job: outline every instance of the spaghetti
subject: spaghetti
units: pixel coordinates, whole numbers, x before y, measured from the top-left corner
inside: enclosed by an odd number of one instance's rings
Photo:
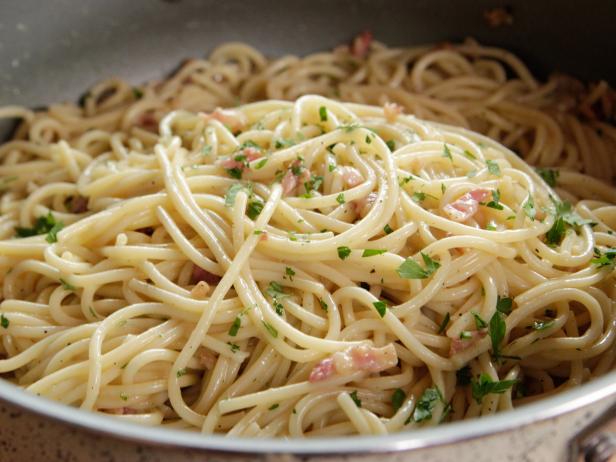
[[[614,300],[614,189],[581,173],[541,171],[543,178],[564,188],[555,192],[532,168],[496,141],[463,128],[491,121],[482,131],[522,151],[527,159],[544,166],[559,163],[593,173],[582,148],[570,147],[568,133],[529,101],[549,98],[520,63],[511,56],[470,43],[453,50],[390,50],[358,40],[351,49],[305,58],[282,58],[271,63],[244,45],[224,45],[207,61],[192,61],[166,82],[148,84],[136,90],[115,79],[92,89],[82,109],[64,104],[36,114],[22,108],[3,108],[0,114],[25,119],[14,139],[0,147],[5,190],[1,200],[0,243],[2,282],[0,370],[31,392],[75,406],[142,423],[241,436],[326,436],[386,433],[494,413],[575,386],[614,367],[616,324]],[[498,66],[482,60],[466,61],[466,51],[504,59],[521,79],[498,83]],[[393,76],[401,82],[441,89],[428,96],[412,95],[392,83]],[[302,92],[333,93],[332,78],[341,81],[339,98],[384,105],[344,103]],[[606,167],[613,128],[608,127],[592,142],[602,146]],[[242,101],[274,96],[297,101],[268,100],[225,110],[238,95]],[[571,131],[586,133],[604,122],[581,123],[568,121]],[[477,74],[462,81],[439,74],[462,71]],[[421,120],[404,110],[455,124],[459,127]],[[333,70],[359,60],[351,76]],[[445,104],[435,96],[447,93],[453,100]],[[408,60],[417,60],[407,75]]]

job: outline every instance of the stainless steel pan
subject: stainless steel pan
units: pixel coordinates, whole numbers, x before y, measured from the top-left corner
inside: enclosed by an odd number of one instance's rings
[[[484,0],[425,0],[403,1],[369,0],[306,0],[296,1],[178,0],[174,1],[138,0],[5,0],[0,3],[0,104],[44,105],[59,100],[74,100],[90,85],[113,74],[135,83],[164,75],[184,58],[204,55],[218,44],[230,40],[244,40],[273,55],[300,54],[330,48],[364,29],[371,29],[378,39],[394,46],[460,39],[468,36],[518,52],[539,75],[558,69],[586,79],[604,78],[616,83],[616,41],[613,30],[616,3],[607,1],[508,1],[514,13],[514,25],[496,29],[489,28],[483,20],[483,9],[504,5]],[[142,427],[74,409],[30,395],[0,379],[0,461],[45,460],[80,461],[142,461],[253,460],[260,457],[274,460],[443,461],[577,461],[582,447],[587,453],[587,460],[597,462],[614,447],[610,434],[594,431],[616,417],[616,371],[590,383],[541,402],[495,416],[418,431],[387,436],[317,440],[249,440]]]

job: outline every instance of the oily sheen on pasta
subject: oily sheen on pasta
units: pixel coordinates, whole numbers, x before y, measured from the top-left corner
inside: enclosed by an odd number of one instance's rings
[[[64,141],[29,148],[31,160],[11,163],[9,151],[1,168],[19,175],[19,168],[44,168],[49,180],[38,188],[6,191],[2,206],[19,225],[20,239],[7,238],[15,232],[6,225],[0,251],[5,272],[3,279],[1,372],[14,372],[14,381],[31,392],[69,404],[139,422],[246,436],[323,436],[388,433],[493,413],[583,382],[613,367],[614,310],[613,241],[610,218],[591,206],[565,204],[530,167],[500,144],[465,129],[421,121],[392,104],[380,107],[338,102],[318,96],[303,96],[294,103],[272,100],[209,113],[171,112],[163,118],[155,143],[129,143],[113,134],[109,151],[96,155]]]

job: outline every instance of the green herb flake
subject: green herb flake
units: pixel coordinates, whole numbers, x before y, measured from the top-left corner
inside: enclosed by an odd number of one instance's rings
[[[323,299],[319,299],[320,308],[326,312],[328,311],[328,305]]]
[[[452,163],[453,161],[452,153],[447,145],[448,144],[444,144],[443,147],[443,152],[442,156],[449,159]]]
[[[142,90],[136,87],[133,87],[132,89],[133,97],[138,100],[142,98],[144,94]]]
[[[277,338],[278,336],[278,331],[270,324],[265,321],[262,321],[263,325],[267,331],[273,338]]]
[[[529,194],[527,201],[524,203],[523,208],[524,212],[528,218],[529,218],[533,221],[535,220],[536,216],[536,210],[534,202],[533,197]]]
[[[255,220],[261,212],[264,206],[264,202],[254,199],[256,200],[251,200],[248,204],[246,209],[246,213],[250,219]]]
[[[484,397],[489,394],[501,394],[505,392],[515,384],[518,380],[512,380],[494,381],[487,373],[482,373],[477,381],[473,380],[471,381],[472,395],[475,400],[478,404],[481,404]]]
[[[582,219],[578,214],[574,212],[570,203],[565,201],[559,202],[550,195],[550,199],[554,206],[554,210],[555,220],[553,225],[546,234],[546,241],[548,245],[553,246],[559,245],[565,236],[568,228],[574,228],[576,229],[583,225],[591,224],[591,220]]]
[[[501,171],[499,165],[496,161],[490,160],[486,160],[486,163],[489,173],[494,176],[501,176]]]
[[[267,409],[271,411],[277,409],[279,407],[279,403],[275,403],[271,405],[271,406]]]
[[[476,327],[479,330],[488,327],[488,325],[486,321],[477,313],[473,311],[470,312],[473,316],[475,321]]]
[[[535,170],[544,181],[548,185],[553,188],[557,185],[557,180],[559,176],[559,171],[555,170],[548,169],[542,168],[536,168]]]
[[[498,210],[503,210],[504,208],[502,204],[500,202],[500,191],[498,190],[494,190],[491,192],[493,200],[484,205],[488,207]]]
[[[596,248],[594,250],[594,256],[591,260],[591,264],[595,265],[599,268],[607,267],[612,268],[616,265],[616,249],[610,248],[603,252],[600,249]]]
[[[402,389],[398,388],[396,388],[392,394],[391,401],[391,403],[394,413],[396,413],[404,403],[406,399],[406,394]]]
[[[357,390],[352,391],[349,395],[357,407],[360,408],[362,407],[362,403],[358,396],[358,394]]]
[[[326,122],[328,119],[328,115],[327,110],[325,106],[321,106],[319,109],[319,113],[320,121],[322,122]]]
[[[297,143],[294,140],[290,139],[279,139],[275,141],[274,145],[275,149],[279,149],[291,147]]]
[[[258,170],[259,169],[263,168],[268,161],[268,159],[267,157],[263,157],[256,163],[254,168]]]
[[[416,203],[420,203],[424,200],[426,199],[426,194],[422,192],[414,192],[412,196],[412,200],[416,202]]]
[[[513,302],[512,298],[508,297],[503,297],[497,296],[496,310],[504,314],[508,314],[511,313],[512,309]]]
[[[290,267],[286,267],[285,270],[286,277],[287,275],[292,282],[293,280],[293,276],[297,275],[296,274],[296,272]]]
[[[412,418],[416,422],[422,422],[431,419],[434,408],[439,401],[443,403],[442,393],[435,387],[431,387],[424,390],[415,407]]]
[[[186,368],[181,368],[183,369],[178,369],[176,373],[176,377],[179,378],[187,374],[187,372]]]
[[[390,151],[395,151],[396,145],[396,144],[394,140],[388,140],[385,142]]]
[[[53,243],[57,242],[57,234],[65,225],[61,222],[57,221],[50,211],[47,215],[38,217],[35,222],[34,226],[32,228],[16,227],[15,229],[17,237],[27,237],[44,234],[47,234],[46,239],[47,243]]]
[[[366,135],[365,140],[365,141],[367,144],[371,144],[372,140],[371,136],[370,135]]]
[[[240,316],[237,316],[234,320],[228,331],[228,335],[234,337],[236,336],[241,326],[241,320]]]
[[[430,258],[427,254],[421,253],[424,262],[426,266],[424,270],[414,259],[408,258],[400,265],[396,271],[401,278],[410,279],[426,279],[436,271],[440,267],[440,263]]]
[[[275,299],[279,299],[288,297],[288,294],[284,292],[284,290],[282,286],[278,283],[274,281],[271,281],[266,289],[266,293],[270,296]]]
[[[392,233],[393,231],[389,224],[386,224],[383,229],[384,233],[387,234],[387,235]]]
[[[129,397],[127,393],[121,393],[120,395],[120,399],[124,401],[127,401]]]
[[[473,153],[468,150],[464,150],[463,152],[466,157],[471,160],[477,160],[477,158]]]
[[[498,359],[501,357],[501,344],[505,336],[506,332],[506,324],[504,316],[501,312],[497,310],[493,315],[490,321],[489,326],[489,334],[491,339],[492,347],[492,354],[493,358]]]
[[[239,183],[235,183],[229,187],[226,193],[224,198],[225,202],[225,206],[232,207],[235,202],[236,197],[239,192],[247,189],[243,184]]]
[[[385,315],[387,310],[387,306],[385,302],[382,301],[378,301],[373,303],[373,305],[376,310],[382,319]]]
[[[64,280],[65,279],[60,278],[59,281],[62,286],[64,290],[71,291],[75,291],[76,289],[77,288]]]
[[[344,260],[351,254],[351,250],[349,247],[345,246],[342,246],[337,248],[338,257],[342,260]]]
[[[463,330],[465,331],[461,331],[459,335],[459,338],[463,340],[469,340],[473,338],[473,335],[471,331]]]
[[[555,321],[553,320],[543,321],[545,320],[540,320],[538,321],[534,321],[531,328],[537,331],[542,331],[550,328],[554,325]]]
[[[236,344],[231,342],[227,342],[230,348],[232,353],[234,354],[238,351],[240,350],[240,346]]]
[[[336,202],[342,205],[343,204],[345,203],[345,198],[344,193],[339,193],[336,198]]]
[[[0,313],[0,324],[2,328],[6,329],[9,327],[10,323],[9,319],[2,313],[1,315]]]
[[[387,252],[387,250],[385,249],[364,249],[363,254],[362,252],[362,257],[369,257],[374,256],[381,255]]]
[[[225,170],[230,177],[237,179],[241,179],[243,170],[241,168],[235,167],[233,168],[225,169]]]
[[[437,332],[439,334],[443,334],[445,331],[450,321],[450,314],[451,313],[447,312],[444,317],[443,320],[439,326],[439,328]]]

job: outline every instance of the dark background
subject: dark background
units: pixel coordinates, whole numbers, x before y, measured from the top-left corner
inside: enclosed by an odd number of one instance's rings
[[[300,54],[330,48],[349,39],[363,29],[372,29],[377,39],[391,45],[406,45],[460,39],[472,36],[486,43],[505,47],[521,55],[540,76],[557,69],[585,79],[605,78],[616,83],[616,1],[515,0],[506,2],[479,0],[309,0],[285,1],[263,0],[166,0],[0,0],[0,105],[13,104],[40,106],[55,101],[74,100],[96,81],[114,75],[135,83],[169,73],[183,58],[204,56],[217,45],[226,41],[246,41],[270,55],[279,55],[290,52]],[[514,16],[514,25],[493,29],[482,19],[485,9],[510,5]]]

